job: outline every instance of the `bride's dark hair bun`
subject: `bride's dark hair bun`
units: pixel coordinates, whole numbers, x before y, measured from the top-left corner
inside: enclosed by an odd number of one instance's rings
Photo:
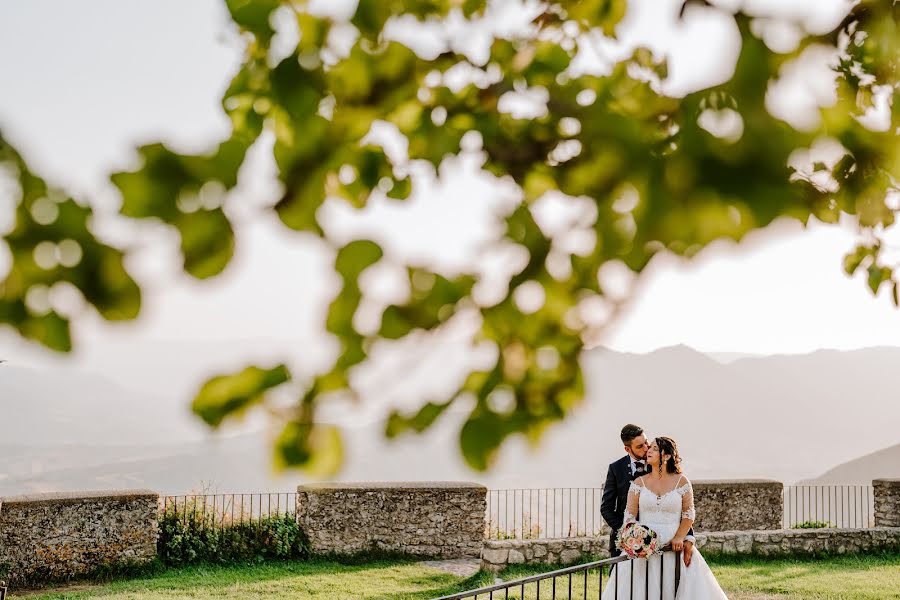
[[[660,457],[664,454],[669,455],[669,459],[665,463],[665,472],[669,473],[680,474],[681,470],[680,464],[682,460],[678,451],[676,442],[671,438],[663,436],[655,438],[655,442],[660,452]]]

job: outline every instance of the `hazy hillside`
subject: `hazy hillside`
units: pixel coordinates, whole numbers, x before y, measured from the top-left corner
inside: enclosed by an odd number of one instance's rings
[[[43,491],[70,491],[86,489],[105,489],[148,488],[169,494],[205,491],[246,491],[273,490],[288,491],[297,486],[296,477],[280,478],[270,474],[267,446],[262,436],[243,436],[234,438],[213,439],[198,443],[166,446],[127,447],[84,447],[77,453],[83,460],[77,464],[45,468],[27,475],[19,474],[5,481],[0,480],[0,494],[25,493]],[[45,465],[52,449],[41,448],[32,453],[41,457],[41,466]],[[75,449],[66,447],[63,452]]]
[[[900,348],[875,348],[849,352],[822,351],[807,355],[795,355],[745,358],[723,365],[687,347],[673,347],[642,356],[612,353],[588,354],[586,368],[590,372],[589,389],[592,402],[590,420],[602,418],[596,406],[614,402],[616,398],[629,398],[629,404],[646,407],[645,411],[628,411],[629,418],[645,423],[653,432],[668,433],[681,442],[682,452],[695,477],[769,477],[789,482],[821,472],[823,466],[841,463],[892,444],[900,439],[900,395],[888,377],[893,365],[900,364]],[[876,414],[878,427],[871,426]]]
[[[900,443],[847,462],[837,466],[814,478],[801,481],[801,484],[814,485],[838,484],[836,483],[866,485],[871,484],[873,479],[882,478],[900,478]]]
[[[128,445],[175,443],[199,439],[201,429],[189,419],[187,406],[174,404],[124,387],[99,374],[68,368],[39,369],[0,364],[0,421],[3,425],[2,443],[12,445]]]
[[[472,473],[461,461],[456,435],[465,410],[447,413],[426,436],[384,441],[379,422],[360,422],[345,428],[346,465],[338,480],[469,479],[496,487],[560,487],[601,485],[607,464],[622,454],[617,431],[626,422],[639,422],[652,434],[668,434],[679,441],[688,474],[694,478],[767,477],[791,483],[871,452],[880,462],[866,462],[856,477],[854,462],[835,469],[834,482],[868,481],[877,476],[897,476],[900,406],[890,375],[900,360],[900,348],[875,348],[849,352],[824,351],[802,356],[734,357],[724,363],[685,347],[672,347],[641,355],[597,349],[584,355],[588,398],[565,423],[549,428],[537,450],[520,438],[509,440],[489,474]],[[300,474],[274,475],[270,471],[269,446],[263,433],[196,441],[198,428],[178,398],[155,402],[101,378],[65,371],[37,372],[5,366],[0,369],[0,417],[5,429],[0,448],[0,495],[25,491],[147,487],[174,494],[208,486],[222,491],[286,490],[305,480]]]

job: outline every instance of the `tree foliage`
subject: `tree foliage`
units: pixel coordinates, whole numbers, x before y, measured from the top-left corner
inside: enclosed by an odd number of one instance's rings
[[[572,60],[601,36],[614,37],[627,8],[627,0],[548,0],[525,30],[493,40],[487,61],[479,62],[448,47],[434,57],[422,57],[386,33],[391,23],[401,18],[433,24],[449,17],[479,20],[489,8],[485,0],[360,0],[348,23],[308,11],[303,0],[225,0],[246,44],[242,65],[223,95],[222,105],[232,124],[231,136],[205,155],[183,155],[159,143],[139,148],[142,164],[136,171],[112,174],[124,218],[161,220],[179,234],[184,270],[198,279],[214,277],[227,267],[234,251],[233,227],[222,207],[248,151],[264,131],[271,131],[282,195],[272,209],[289,229],[316,235],[335,247],[335,269],[343,284],[330,307],[324,327],[342,346],[333,366],[310,381],[293,382],[303,389],[276,445],[281,461],[326,473],[340,466],[340,432],[317,421],[317,407],[328,394],[354,394],[351,372],[365,362],[374,343],[443,329],[463,315],[477,314],[481,326],[475,341],[495,348],[494,364],[471,374],[452,395],[431,399],[413,414],[392,413],[386,435],[425,430],[461,397],[475,398],[460,435],[461,449],[469,465],[483,470],[506,437],[519,432],[536,441],[547,426],[563,417],[584,396],[579,357],[591,328],[578,308],[610,296],[597,274],[602,266],[616,262],[639,274],[658,251],[691,257],[717,238],[739,239],[783,216],[835,223],[845,214],[856,218],[863,242],[843,263],[848,275],[864,269],[873,294],[888,285],[897,303],[898,284],[880,238],[896,217],[900,173],[900,82],[900,4],[892,0],[862,0],[833,32],[806,35],[794,50],[776,53],[758,37],[751,14],[733,14],[742,44],[732,77],[725,83],[676,98],[661,92],[667,63],[641,47],[601,76],[574,71]],[[413,162],[438,166],[475,132],[483,154],[483,169],[518,186],[521,200],[503,219],[501,242],[523,248],[529,257],[500,300],[480,304],[473,293],[479,274],[448,275],[407,263],[411,293],[405,302],[385,308],[377,333],[357,332],[353,320],[363,296],[358,280],[367,268],[390,259],[374,241],[357,240],[341,246],[327,237],[316,212],[328,198],[340,198],[360,210],[375,196],[402,201],[417,190],[408,168]],[[54,350],[70,350],[69,319],[55,310],[51,299],[57,286],[71,286],[107,319],[133,319],[139,314],[140,290],[122,266],[123,250],[99,242],[91,232],[91,209],[36,177],[15,150],[0,137],[0,163],[19,185],[14,228],[3,236],[14,260],[0,288],[0,320]],[[773,82],[803,51],[818,44],[835,50],[836,102],[819,110],[819,125],[802,131],[773,115],[767,102]],[[194,403],[196,413],[213,427],[266,399],[266,392],[292,379],[286,367],[252,368],[208,382]],[[594,210],[587,228],[595,242],[587,252],[562,252],[535,220],[533,205],[546,194],[589,201]],[[840,143],[845,153],[835,164],[814,163],[809,170],[792,166],[791,158],[824,137]],[[537,89],[546,97],[546,111],[539,117],[519,118],[502,108],[505,95]],[[366,140],[376,122],[391,123],[409,144],[402,160]],[[285,57],[273,60],[275,13],[288,14],[299,30],[299,41]],[[716,135],[703,126],[703,115],[727,115],[741,123],[737,135]],[[865,127],[859,118],[886,100],[891,123],[880,131]],[[461,88],[449,86],[447,72],[462,65],[481,76]],[[522,309],[518,290],[541,289],[544,301],[536,310]],[[335,46],[335,30],[356,32],[349,52]],[[513,400],[499,407],[498,393]],[[686,9],[708,2],[687,0]]]

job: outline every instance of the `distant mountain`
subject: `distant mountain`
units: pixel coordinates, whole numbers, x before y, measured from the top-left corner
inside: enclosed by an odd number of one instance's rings
[[[618,423],[631,420],[644,424],[652,433],[667,433],[679,441],[686,465],[696,478],[719,477],[766,477],[789,482],[814,474],[824,465],[837,464],[897,442],[900,437],[900,393],[889,376],[900,362],[900,348],[873,348],[847,352],[821,351],[809,354],[743,358],[723,365],[689,348],[679,346],[641,355],[603,353],[585,356],[590,404],[582,418],[598,424],[603,420]],[[613,434],[616,426],[601,425],[605,437]]]
[[[0,421],[3,425],[0,443],[14,445],[138,445],[181,442],[199,439],[202,429],[188,419],[188,408],[128,389],[99,374],[68,368],[27,368],[4,364],[0,368]]]
[[[20,473],[0,482],[0,495],[32,492],[148,488],[172,495],[190,492],[201,493],[272,490],[292,491],[298,483],[296,476],[278,477],[271,473],[268,445],[263,436],[240,436],[179,445],[132,447],[125,446],[103,447],[93,446],[32,449],[31,466],[38,464],[43,468],[27,474]],[[60,452],[74,454],[73,460],[52,466],[50,458]],[[0,447],[4,458],[0,466],[9,461],[7,451]]]
[[[695,479],[761,477],[790,482],[815,476],[829,465],[843,465],[826,474],[836,482],[848,483],[897,474],[900,421],[900,398],[891,376],[900,358],[899,348],[874,348],[848,352],[822,351],[806,355],[743,357],[724,363],[682,345],[641,355],[600,348],[585,353],[586,398],[564,422],[550,426],[536,449],[522,436],[513,436],[502,448],[490,473],[474,473],[463,464],[458,447],[458,429],[467,412],[462,406],[445,414],[426,435],[384,440],[382,424],[368,411],[361,417],[352,408],[337,420],[344,424],[345,466],[337,480],[386,480],[457,479],[479,481],[494,488],[593,487],[601,485],[609,462],[623,455],[617,432],[625,422],[637,422],[653,435],[669,435],[678,440],[687,474]],[[220,491],[284,491],[307,479],[299,473],[272,474],[270,446],[264,433],[210,438],[189,415],[184,400],[159,401],[98,376],[62,369],[30,370],[1,365],[0,376],[0,495],[31,491],[147,487],[171,494],[211,487]],[[874,453],[875,462],[853,460],[865,453]],[[375,399],[389,406],[392,398]]]
[[[839,465],[814,478],[800,481],[799,483],[805,485],[849,484],[868,485],[876,478],[900,478],[900,443]]]
[[[745,358],[757,358],[762,355],[751,353],[729,352],[705,352],[706,355],[713,359],[725,364],[731,363],[737,360]]]

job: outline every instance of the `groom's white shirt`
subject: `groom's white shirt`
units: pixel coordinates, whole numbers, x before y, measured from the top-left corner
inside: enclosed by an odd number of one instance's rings
[[[641,460],[642,461],[636,461],[634,457],[630,455],[629,454],[630,464],[631,474],[634,475],[636,471],[637,462],[640,462],[646,469],[646,465],[645,461]]]

